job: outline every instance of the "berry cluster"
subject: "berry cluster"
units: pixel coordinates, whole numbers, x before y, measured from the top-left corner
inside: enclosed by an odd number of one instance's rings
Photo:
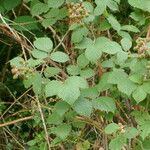
[[[26,66],[16,67],[18,66],[12,66],[11,72],[12,72],[14,80],[15,79],[17,79],[19,77],[26,78],[28,74],[29,74],[33,73],[33,69]]]
[[[150,38],[141,38],[141,37],[137,39],[136,42],[137,44],[135,48],[133,49],[137,50],[140,58],[142,57],[142,58],[146,56],[147,55],[147,51],[150,50],[147,44],[149,41],[150,43]]]
[[[68,12],[69,14],[70,24],[77,23],[81,23],[83,18],[87,17],[89,14],[89,13],[85,8],[82,2],[80,3],[68,3],[67,6]]]

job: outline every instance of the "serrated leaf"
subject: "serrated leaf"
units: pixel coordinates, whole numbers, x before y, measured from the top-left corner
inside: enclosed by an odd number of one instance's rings
[[[90,116],[92,112],[92,104],[88,99],[82,98],[80,98],[74,103],[73,108],[79,115],[84,115],[82,116],[90,117]]]
[[[55,112],[60,116],[62,116],[69,110],[70,106],[69,104],[63,101],[60,101],[56,103],[54,107],[54,112]]]
[[[10,60],[10,65],[13,67],[19,67],[23,66],[24,61],[25,63],[24,59],[18,56],[19,57],[16,57]]]
[[[33,16],[37,16],[48,11],[49,10],[48,5],[40,2],[38,3],[36,3],[31,9],[31,13]]]
[[[112,124],[108,124],[105,129],[105,133],[107,134],[111,134],[117,132],[115,131],[119,130],[120,126],[119,125],[115,123],[110,123]]]
[[[63,63],[67,62],[69,59],[69,57],[66,53],[57,51],[58,52],[55,52],[51,53],[50,58],[54,61],[58,62]]]
[[[88,88],[88,84],[86,80],[86,79],[83,78],[78,76],[72,76],[68,78],[65,82],[66,84],[70,84],[75,87],[81,88],[85,89],[83,88]]]
[[[95,45],[97,44],[93,44],[91,45],[86,49],[85,54],[86,58],[90,61],[95,62],[101,57],[102,53],[102,51]]]
[[[21,16],[17,17],[14,21],[15,23],[13,27],[17,30],[23,31],[32,30],[38,29],[37,22],[36,24],[36,19],[35,19],[30,16]]]
[[[39,59],[43,59],[47,57],[48,57],[48,53],[47,53],[43,51],[37,50],[36,49],[31,52],[31,53],[33,57]]]
[[[136,27],[132,25],[125,25],[120,28],[123,30],[124,30],[137,33],[141,31]]]
[[[80,28],[82,27],[78,28],[77,29],[73,31],[71,38],[71,41],[74,43],[78,43],[82,41],[85,36],[86,38],[86,36],[88,33],[88,29],[85,27]]]
[[[40,37],[42,38],[37,38],[34,42],[34,46],[38,49],[45,52],[50,52],[51,51],[53,47],[53,43],[50,38],[44,37]]]
[[[10,0],[3,0],[3,4],[4,8],[8,11],[14,8],[21,3],[21,0],[12,0],[14,1]]]
[[[42,90],[42,79],[41,74],[40,74],[37,72],[36,72],[33,77],[32,79],[34,80],[32,80],[33,90],[36,96],[41,94]]]
[[[111,85],[108,81],[108,80],[110,73],[104,73],[101,77],[100,81],[99,82],[96,87],[98,88],[96,89],[100,92],[104,91],[110,88],[111,86]]]
[[[109,15],[107,19],[110,24],[111,24],[112,28],[118,31],[122,30],[121,29],[121,25],[120,24],[117,20],[113,15]]]
[[[126,73],[125,74],[124,70],[120,69],[116,69],[110,73],[108,78],[108,82],[112,84],[118,84],[124,80],[128,77]]]
[[[135,83],[141,84],[143,79],[143,75],[136,73],[131,75],[130,74],[129,79]],[[143,89],[144,89],[144,88],[143,87]]]
[[[128,96],[130,96],[131,95],[134,90],[135,92],[135,90],[137,86],[136,84],[128,79],[125,79],[123,80],[117,84],[117,86],[120,92],[121,92],[127,95]]]
[[[147,95],[142,86],[141,86],[137,87],[137,88],[133,93],[132,95],[136,102],[138,103],[142,101],[146,98]]]
[[[47,67],[44,71],[44,75],[48,78],[56,75],[60,73],[61,71],[61,69],[53,67]]]
[[[89,87],[91,88],[82,89],[81,92],[81,97],[87,98],[90,99],[94,99],[98,97],[99,95],[99,93],[96,87]]]
[[[142,125],[141,124],[139,128],[141,132],[140,136],[141,136],[143,140],[150,135],[150,131],[149,124],[150,126],[150,121],[145,121]]]
[[[90,68],[86,69],[80,71],[80,76],[87,79],[88,78],[90,78],[94,76],[95,74],[94,70],[93,70]]]
[[[129,4],[134,7],[141,9],[144,11],[149,11],[150,13],[150,1],[148,0],[128,0]]]
[[[121,51],[117,53],[117,62],[119,65],[125,62],[128,58],[128,53],[123,51]]]
[[[80,95],[80,91],[78,87],[75,87],[69,84],[70,85],[65,85],[67,84],[63,85],[59,92],[58,91],[58,96],[68,103],[68,104],[72,105],[78,98]]]
[[[52,114],[48,116],[47,120],[46,120],[48,125],[54,124],[52,125],[58,125],[62,123],[63,121],[62,115],[61,117],[57,112],[53,112]]]
[[[59,81],[54,80],[49,82],[48,82],[46,86],[45,87],[45,95],[46,97],[50,97],[58,94],[59,90],[61,87],[62,83]]]
[[[97,47],[102,51],[109,54],[114,54],[120,51],[122,51],[122,49],[120,45],[116,42],[112,41],[109,39],[105,37],[99,37],[98,39],[97,37],[96,43]]]
[[[119,10],[117,2],[116,2],[112,0],[108,0],[108,2],[107,6],[113,11],[118,11]]]
[[[128,127],[126,130],[125,136],[127,137],[125,138],[131,139],[136,137],[139,133],[139,132],[136,128],[132,127]]]
[[[66,139],[69,134],[71,130],[71,126],[66,124],[61,124],[63,125],[60,125],[56,127],[51,128],[51,132],[54,134],[56,134],[56,136],[63,140]]]
[[[80,66],[82,68],[86,67],[89,63],[89,60],[86,58],[84,53],[80,55],[79,55],[77,59],[77,63],[79,67]]]
[[[99,0],[99,1],[97,0],[96,3],[97,5],[95,9],[94,10],[94,15],[98,16],[99,15],[103,14],[103,13],[106,9],[106,5],[107,7],[106,3],[107,5],[106,1],[103,1]]]
[[[148,94],[150,94],[150,82],[144,82],[142,86],[142,89]]]
[[[80,69],[77,65],[69,65],[67,68],[67,70],[68,74],[73,75],[79,75]]]
[[[80,77],[76,76],[71,76],[73,77],[69,77],[64,83],[58,93],[58,96],[71,105],[77,100],[80,95],[80,90],[78,89],[83,88],[87,88],[88,86],[86,80]]]
[[[132,41],[128,38],[124,38],[121,40],[121,44],[124,50],[127,51],[132,47]]]
[[[121,150],[126,143],[126,138],[122,135],[120,135],[116,137],[112,140],[111,141],[109,145],[110,150]]]
[[[98,98],[94,100],[93,101],[93,107],[96,109],[103,111],[110,112],[114,112],[116,110],[116,106],[114,100],[110,97],[105,97],[103,96]]]
[[[51,8],[57,8],[61,6],[64,2],[64,0],[48,0],[48,6]]]

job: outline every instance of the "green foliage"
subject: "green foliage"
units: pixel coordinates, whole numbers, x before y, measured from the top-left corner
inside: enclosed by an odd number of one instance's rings
[[[85,150],[96,149],[106,149],[114,150],[131,149],[150,149],[149,143],[150,135],[150,131],[149,127],[150,123],[149,105],[150,91],[150,20],[150,0],[130,0],[126,1],[114,0],[85,0],[82,2],[79,0],[43,0],[0,0],[0,54],[1,58],[0,69],[0,107],[0,117],[1,123],[5,127],[9,121],[11,125],[4,129],[0,138],[2,142],[0,149],[22,149],[37,150],[64,149],[68,150],[73,149]],[[12,122],[14,119],[19,120],[19,124]],[[29,115],[33,121],[26,119]]]

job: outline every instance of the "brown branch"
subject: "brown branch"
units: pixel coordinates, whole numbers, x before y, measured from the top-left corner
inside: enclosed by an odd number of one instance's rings
[[[28,50],[32,49],[30,48],[32,47],[28,45],[16,32],[14,33],[18,35],[16,36],[14,36],[10,30],[9,31],[8,27],[2,24],[0,24],[0,29],[3,33],[4,34],[13,39],[18,43],[20,44]]]
[[[3,127],[14,124],[24,121],[28,120],[33,119],[33,116],[29,116],[27,117],[22,118],[12,121],[8,122],[1,124],[0,123],[0,127]]]

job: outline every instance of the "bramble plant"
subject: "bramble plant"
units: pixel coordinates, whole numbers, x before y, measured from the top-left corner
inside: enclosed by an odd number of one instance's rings
[[[0,36],[1,48],[0,55],[2,60],[0,81],[0,125],[2,133],[0,139],[0,149],[55,150],[69,150],[73,149],[80,150],[150,150],[150,116],[149,112],[150,104],[149,105],[150,92],[150,0],[64,0],[0,0]]]

